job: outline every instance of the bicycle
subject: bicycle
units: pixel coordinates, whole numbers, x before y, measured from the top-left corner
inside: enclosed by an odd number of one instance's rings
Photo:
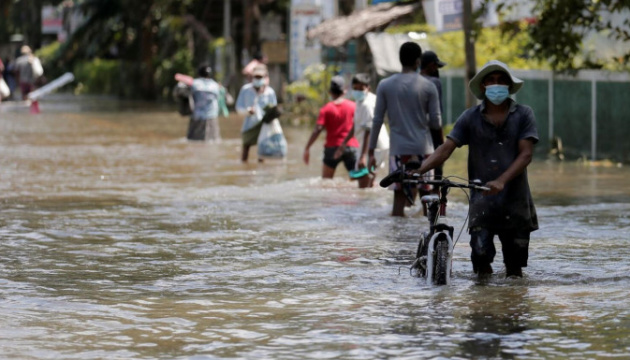
[[[380,187],[387,187],[394,183],[415,185],[422,184],[437,186],[439,190],[439,195],[435,194],[421,196],[422,203],[426,205],[427,210],[426,214],[430,225],[429,230],[422,233],[420,237],[415,259],[409,271],[416,270],[417,274],[426,278],[427,284],[446,285],[451,284],[451,271],[453,251],[457,240],[453,242],[454,228],[445,223],[439,222],[441,216],[445,215],[445,210],[447,202],[447,196],[450,188],[459,188],[480,191],[491,190],[487,187],[480,185],[480,180],[466,183],[453,182],[446,178],[439,180],[424,179],[420,174],[415,173],[409,174],[404,169],[392,173],[381,180]],[[413,203],[413,198],[406,193],[408,199]],[[407,188],[403,186],[404,191]]]

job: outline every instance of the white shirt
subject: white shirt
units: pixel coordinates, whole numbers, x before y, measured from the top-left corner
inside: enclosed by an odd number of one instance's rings
[[[373,121],[374,111],[376,103],[376,95],[370,92],[368,92],[362,101],[356,101],[356,105],[354,117],[354,124],[355,136],[360,144],[360,149],[363,149],[364,138],[366,130],[371,130]],[[389,135],[386,128],[382,128],[380,132],[377,141],[376,150],[385,150],[389,149]]]

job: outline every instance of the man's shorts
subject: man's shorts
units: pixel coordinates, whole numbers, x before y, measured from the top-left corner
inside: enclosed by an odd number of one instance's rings
[[[354,169],[359,155],[359,149],[356,147],[346,147],[341,157],[335,159],[334,155],[338,147],[325,147],[324,150],[323,163],[327,166],[331,168],[335,169],[339,163],[343,161],[345,167],[349,172]]]
[[[402,165],[407,163],[413,155],[394,155],[390,157],[389,168],[391,173],[401,169]],[[418,184],[417,188],[428,192],[431,191],[433,187],[430,185],[422,184]],[[388,187],[391,190],[401,190],[401,183],[394,183]],[[423,175],[425,176],[423,177],[431,179],[433,178],[433,170],[431,170]],[[430,155],[417,155],[418,159],[422,160],[426,159]]]

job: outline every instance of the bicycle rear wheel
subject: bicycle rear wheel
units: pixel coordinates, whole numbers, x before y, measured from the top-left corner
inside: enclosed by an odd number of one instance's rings
[[[447,239],[442,238],[437,241],[435,252],[436,250],[435,261],[434,281],[436,285],[447,285],[447,278],[449,275],[447,271],[448,253],[449,249],[449,245]]]

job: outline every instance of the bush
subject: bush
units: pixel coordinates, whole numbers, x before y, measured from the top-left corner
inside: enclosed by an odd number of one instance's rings
[[[311,124],[315,122],[319,113],[319,109],[328,101],[328,83],[338,70],[336,66],[326,66],[323,64],[313,64],[306,68],[303,74],[303,78],[288,85],[286,90],[288,103],[285,106],[284,116],[293,124]]]
[[[75,94],[103,94],[116,95],[120,93],[121,89],[121,61],[117,60],[106,60],[97,58],[92,60],[77,63],[74,69],[74,73],[77,85],[75,90]]]

